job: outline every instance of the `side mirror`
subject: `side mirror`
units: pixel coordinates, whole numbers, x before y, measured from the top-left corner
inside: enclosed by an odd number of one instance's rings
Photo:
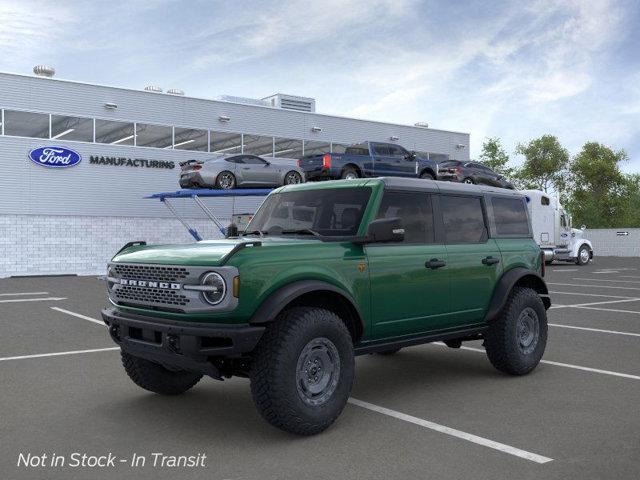
[[[400,218],[395,217],[393,218],[384,218],[373,220],[368,226],[367,232],[364,243],[400,242],[404,240],[405,231]]]
[[[236,224],[232,223],[225,229],[225,237],[228,238],[233,237],[237,237],[238,235],[238,228]]]

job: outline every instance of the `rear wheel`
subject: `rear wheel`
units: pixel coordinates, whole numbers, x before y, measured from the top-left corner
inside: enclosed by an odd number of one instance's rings
[[[514,287],[500,315],[492,321],[485,336],[485,347],[488,358],[494,367],[500,371],[514,375],[521,375],[529,373],[537,366],[546,348],[547,336],[547,323],[546,310],[537,292],[530,288]]]
[[[195,385],[202,378],[202,374],[180,370],[170,370],[159,364],[153,362],[130,354],[123,351],[121,353],[122,363],[127,374],[134,383],[142,388],[152,392],[164,395],[176,395],[184,393]]]
[[[231,189],[236,186],[236,181],[235,177],[231,172],[227,171],[223,171],[217,176],[215,184],[217,188],[225,190]]]
[[[585,245],[582,245],[579,250],[576,259],[576,264],[581,265],[585,265],[589,263],[590,259],[590,252],[589,248]]]
[[[341,177],[343,179],[351,180],[359,178],[359,176],[358,172],[355,168],[351,167],[346,167],[342,170]]]
[[[427,171],[423,172],[422,172],[420,176],[421,179],[429,179],[434,180],[435,178],[433,174]]]
[[[475,184],[474,180],[472,178],[468,177],[463,180],[463,183],[468,184]]]
[[[297,184],[302,183],[302,176],[296,171],[290,171],[285,175],[284,182],[285,185]]]
[[[352,339],[345,325],[336,314],[320,308],[298,307],[282,312],[274,322],[268,326],[255,351],[250,375],[252,396],[260,414],[273,426],[292,433],[303,435],[317,434],[329,427],[342,412],[350,393],[354,375],[354,357]]]

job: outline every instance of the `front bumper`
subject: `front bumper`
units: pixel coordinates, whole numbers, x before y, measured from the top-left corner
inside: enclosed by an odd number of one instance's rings
[[[211,361],[212,357],[238,358],[253,350],[263,334],[265,327],[247,325],[249,324],[236,325],[197,323],[174,321],[123,313],[114,307],[102,311],[102,317],[113,340],[127,353],[175,368],[202,373],[220,379],[220,373]]]
[[[440,173],[437,178],[438,180],[442,181],[461,182],[462,180],[461,176],[457,174],[449,173]]]

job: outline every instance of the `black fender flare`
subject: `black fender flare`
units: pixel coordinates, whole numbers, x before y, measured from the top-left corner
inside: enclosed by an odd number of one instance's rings
[[[276,317],[286,306],[297,298],[307,293],[318,291],[326,291],[340,295],[348,304],[354,314],[359,324],[360,331],[364,331],[364,324],[363,317],[355,301],[349,293],[342,289],[330,283],[318,280],[300,280],[288,284],[272,292],[259,306],[252,316],[249,323],[258,325],[267,323],[273,321]]]
[[[535,271],[522,267],[516,267],[504,273],[498,281],[494,290],[485,319],[487,322],[497,317],[505,305],[511,291],[517,282],[524,281],[528,285],[535,289],[540,294],[546,310],[551,306],[551,301],[548,295],[548,289],[546,284],[542,277]]]
[[[419,175],[420,176],[425,173],[428,173],[432,175],[434,179],[437,179],[437,176],[434,169],[431,166],[427,165],[420,168]]]

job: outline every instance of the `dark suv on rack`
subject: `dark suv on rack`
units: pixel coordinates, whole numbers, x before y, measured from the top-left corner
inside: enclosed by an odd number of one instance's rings
[[[480,184],[510,189],[515,189],[514,185],[503,176],[497,173],[490,168],[478,162],[469,161],[467,162],[456,160],[447,160],[439,163],[438,180],[458,182],[470,184]]]
[[[463,341],[483,340],[488,358],[498,370],[518,376],[533,371],[543,355],[547,339],[546,310],[550,305],[540,250],[533,239],[524,196],[502,189],[415,179],[377,178],[283,186],[269,194],[241,236],[186,245],[128,245],[108,264],[107,289],[112,307],[101,312],[112,339],[121,346],[123,366],[131,379],[142,388],[165,395],[181,394],[194,386],[204,375],[221,380],[235,375],[249,378],[254,401],[261,415],[273,425],[287,431],[306,435],[320,432],[334,422],[347,402],[355,373],[354,356],[369,353],[394,354],[404,347],[438,341],[457,349]]]

